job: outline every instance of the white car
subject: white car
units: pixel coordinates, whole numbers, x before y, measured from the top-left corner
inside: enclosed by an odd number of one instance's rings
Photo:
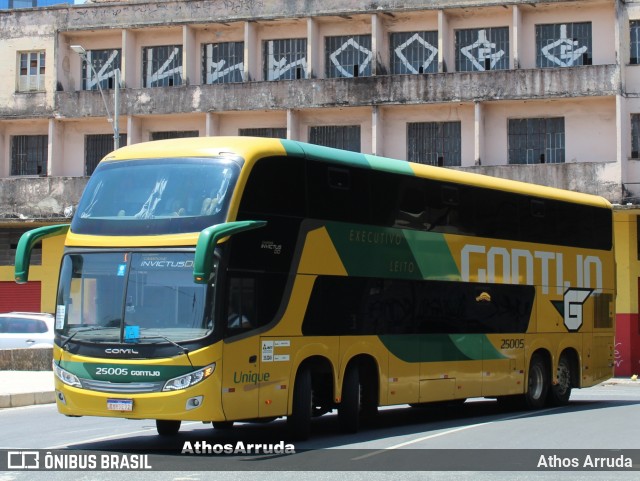
[[[52,347],[54,338],[54,319],[53,315],[46,313],[16,312],[0,314],[0,349],[34,348],[37,347]]]

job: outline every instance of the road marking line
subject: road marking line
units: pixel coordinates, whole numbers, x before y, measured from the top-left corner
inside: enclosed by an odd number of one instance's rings
[[[530,416],[533,412],[526,412],[518,415],[510,416],[486,422],[461,427],[438,433],[425,436],[397,444],[386,448],[380,449],[368,454],[352,458],[352,461],[356,461],[364,459],[393,450],[423,441],[459,432],[466,430],[489,425],[497,422],[515,419],[526,416]],[[545,413],[560,409],[560,407],[555,407],[535,412],[538,413]]]

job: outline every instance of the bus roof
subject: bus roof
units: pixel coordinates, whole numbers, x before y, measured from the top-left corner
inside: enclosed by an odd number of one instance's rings
[[[250,165],[260,158],[279,155],[300,156],[312,160],[322,160],[333,163],[437,180],[441,181],[492,189],[551,199],[590,205],[605,208],[611,208],[611,204],[603,197],[534,184],[452,169],[432,166],[355,152],[347,151],[290,140],[267,138],[232,136],[221,136],[217,137],[202,137],[174,139],[144,142],[121,148],[104,157],[105,162],[122,160],[176,157],[209,157],[230,154],[240,156]]]

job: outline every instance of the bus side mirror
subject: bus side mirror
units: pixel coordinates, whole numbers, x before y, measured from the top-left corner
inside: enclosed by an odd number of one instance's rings
[[[195,283],[204,284],[208,282],[212,273],[212,267],[213,255],[216,244],[222,239],[238,233],[262,227],[266,225],[267,221],[248,221],[237,221],[220,224],[209,227],[201,231],[198,238],[195,254],[193,275]]]
[[[56,225],[46,226],[30,230],[26,232],[21,236],[16,249],[14,277],[16,283],[21,284],[27,283],[28,279],[30,263],[31,253],[35,245],[44,238],[57,236],[66,234],[69,228],[69,224]]]

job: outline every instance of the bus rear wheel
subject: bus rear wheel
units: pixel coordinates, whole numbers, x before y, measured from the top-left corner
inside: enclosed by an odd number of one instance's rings
[[[555,406],[563,406],[568,404],[572,388],[572,378],[571,363],[568,357],[564,355],[562,355],[559,360],[556,374],[557,380],[557,384],[551,386],[549,390],[548,399],[550,405]]]
[[[531,409],[541,409],[545,404],[549,387],[549,373],[546,362],[542,356],[538,354],[534,354],[531,359],[529,369],[527,381],[527,389],[524,395],[524,403],[526,408]]]
[[[156,425],[157,431],[160,436],[175,436],[178,432],[181,425],[181,421],[167,420],[156,420]]]
[[[291,437],[296,440],[305,440],[310,437],[311,425],[311,420],[313,412],[313,399],[311,371],[307,368],[303,368],[297,372],[294,386],[292,406],[292,412],[287,419],[287,426]]]
[[[338,408],[338,419],[341,431],[345,433],[354,433],[358,431],[360,422],[361,410],[361,391],[360,374],[357,365],[351,364],[345,371],[342,390],[342,398]]]

